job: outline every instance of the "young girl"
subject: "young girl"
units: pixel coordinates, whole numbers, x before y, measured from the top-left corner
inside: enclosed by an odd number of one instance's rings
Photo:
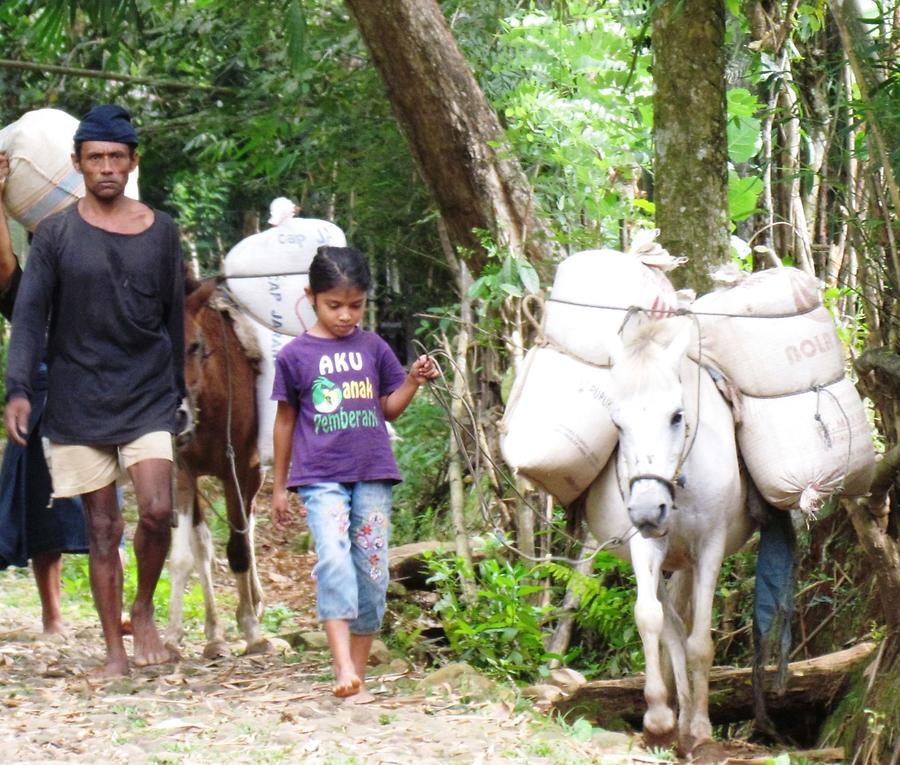
[[[365,257],[356,249],[322,246],[311,263],[306,293],[318,320],[310,330],[288,343],[278,354],[272,398],[278,402],[274,431],[274,476],[272,515],[276,528],[285,528],[291,521],[287,491],[298,491],[305,509],[318,560],[314,570],[317,589],[317,611],[329,641],[335,674],[334,695],[364,702],[373,700],[363,681],[374,634],[379,630],[385,609],[388,580],[387,549],[393,484],[401,480],[385,424],[403,413],[420,386],[440,373],[428,355],[417,358],[407,374],[385,340],[357,326],[363,317],[371,277]]]

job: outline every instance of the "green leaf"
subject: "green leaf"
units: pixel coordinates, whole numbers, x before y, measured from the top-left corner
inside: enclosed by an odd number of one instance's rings
[[[732,221],[740,221],[752,215],[757,211],[756,202],[763,188],[762,180],[756,177],[740,178],[735,171],[729,171],[728,194],[730,217]]]
[[[593,727],[590,722],[583,718],[579,718],[572,726],[571,730],[571,734],[574,739],[581,742],[589,742],[593,735]]]
[[[537,272],[531,264],[523,258],[518,258],[517,265],[518,275],[527,292],[534,294],[538,292],[540,288],[540,280]]]
[[[760,104],[755,97],[743,88],[734,88],[728,91],[728,115],[727,130],[729,159],[735,164],[739,164],[747,162],[758,153],[761,146],[760,120],[754,116],[760,108]]]

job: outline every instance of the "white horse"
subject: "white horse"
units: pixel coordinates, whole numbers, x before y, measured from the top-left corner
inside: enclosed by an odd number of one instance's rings
[[[689,318],[679,317],[653,321],[634,314],[625,321],[620,339],[611,350],[611,391],[606,404],[619,433],[618,452],[586,495],[586,517],[593,534],[602,542],[613,537],[630,537],[629,543],[613,551],[633,564],[637,583],[636,622],[642,640],[646,666],[644,731],[649,741],[669,743],[676,735],[676,714],[672,705],[677,703],[677,740],[685,752],[713,737],[708,712],[708,681],[714,650],[711,634],[711,612],[716,583],[724,557],[742,547],[755,527],[746,506],[747,487],[739,466],[732,412],[709,374],[686,356],[693,330]],[[673,572],[667,583],[662,572]]]

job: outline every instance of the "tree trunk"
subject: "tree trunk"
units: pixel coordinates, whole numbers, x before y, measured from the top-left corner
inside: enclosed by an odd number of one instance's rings
[[[875,643],[867,642],[839,652],[808,660],[789,663],[786,692],[780,696],[767,690],[766,701],[769,712],[779,716],[803,715],[814,710],[821,718],[838,704],[852,672],[865,665],[871,658],[876,647]],[[639,727],[645,708],[643,675],[619,679],[592,681],[582,686],[569,696],[555,703],[554,707],[562,713],[568,713],[571,719],[581,716],[604,727],[613,727],[618,720]],[[754,719],[750,668],[713,667],[710,674],[709,715],[714,725]]]
[[[672,274],[679,287],[689,286],[701,293],[713,286],[708,273],[711,266],[727,261],[730,256],[729,218],[727,188],[726,84],[724,47],[725,11],[723,0],[667,0],[658,6],[652,21],[654,98],[654,199],[661,243],[674,255],[689,257],[687,264]]]
[[[830,0],[829,5],[840,35],[843,46],[857,83],[862,101],[869,104],[873,93],[882,86],[886,78],[879,66],[880,62],[871,37],[860,19],[872,14],[865,11],[857,0]],[[866,119],[873,140],[875,152],[879,157],[888,190],[895,212],[900,210],[900,189],[891,159],[900,153],[900,136],[883,129],[876,110],[867,110]]]
[[[409,143],[420,170],[437,203],[454,245],[464,247],[474,253],[469,265],[477,275],[483,262],[483,251],[475,229],[486,230],[515,253],[524,255],[533,263],[549,257],[554,251],[534,213],[531,191],[525,175],[505,147],[504,131],[459,49],[436,0],[347,0],[347,4],[369,49],[374,64],[381,75],[396,117]]]

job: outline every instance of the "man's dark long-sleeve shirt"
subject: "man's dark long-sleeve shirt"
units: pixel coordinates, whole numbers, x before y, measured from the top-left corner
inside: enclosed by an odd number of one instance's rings
[[[167,214],[154,210],[154,224],[139,234],[116,234],[98,228],[82,220],[76,204],[38,224],[16,300],[7,369],[7,398],[30,397],[32,380],[41,358],[46,358],[49,378],[48,397],[42,433],[54,442],[66,444],[109,445],[126,443],[151,431],[174,431],[176,409],[185,392],[183,373],[183,269],[177,227]]]

